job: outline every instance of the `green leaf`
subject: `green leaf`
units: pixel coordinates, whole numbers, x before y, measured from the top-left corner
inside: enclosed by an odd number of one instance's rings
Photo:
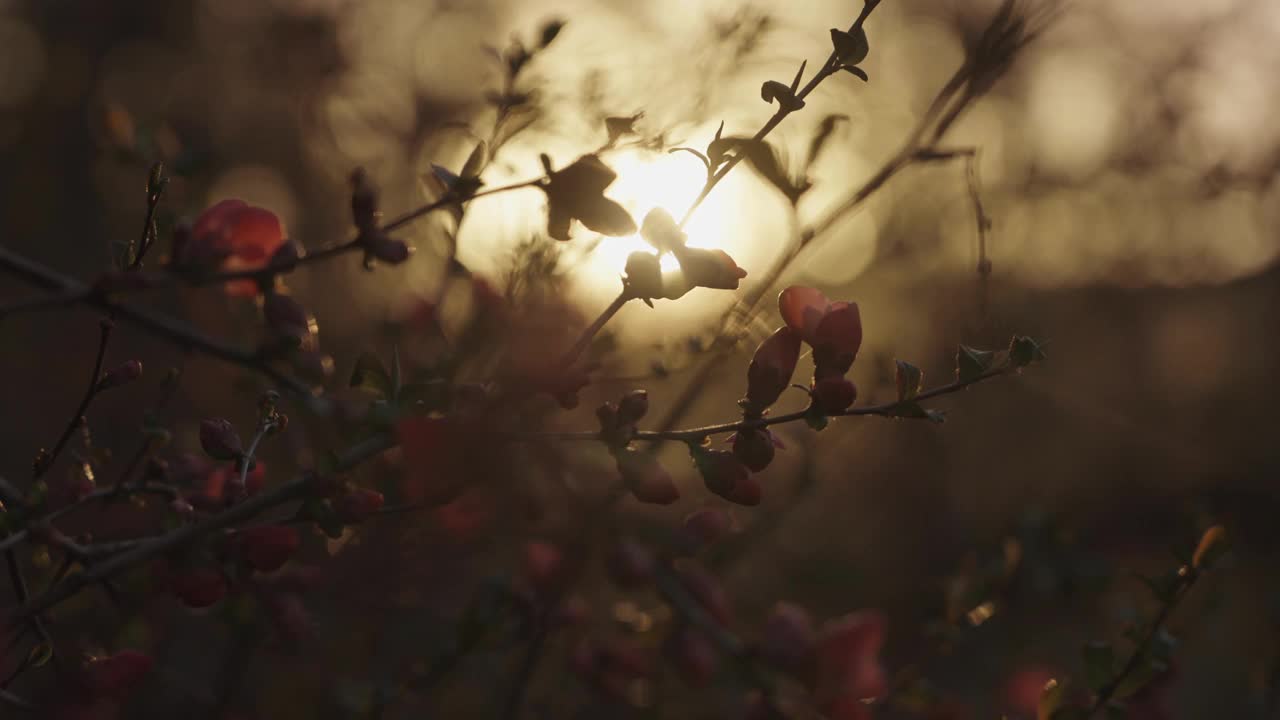
[[[1011,365],[1016,368],[1022,368],[1038,362],[1043,362],[1046,358],[1042,345],[1032,338],[1025,336],[1015,336],[1011,341],[1009,349],[1009,357]]]
[[[1115,662],[1115,653],[1111,645],[1105,642],[1091,642],[1084,645],[1083,652],[1086,681],[1090,688],[1097,691],[1106,685],[1111,680]]]
[[[909,419],[922,419],[939,424],[945,422],[945,412],[940,410],[928,409],[913,401],[904,401],[893,408],[890,412],[890,417]]]
[[[960,344],[956,357],[956,363],[957,381],[962,382],[971,382],[993,367],[996,359],[996,352],[979,350]]]
[[[858,67],[849,65],[843,65],[840,69],[853,75],[859,78],[865,82],[869,82],[869,77],[865,71]]]
[[[375,393],[385,398],[391,396],[394,388],[392,379],[385,366],[374,352],[365,352],[357,361],[350,380],[350,387],[358,388]]]
[[[860,26],[853,34],[834,28],[830,31],[832,43],[835,51],[837,62],[842,65],[856,65],[866,58],[869,53],[869,43],[865,32]]]
[[[918,367],[899,359],[896,363],[896,372],[895,376],[898,398],[901,401],[914,399],[919,393],[923,378],[923,373]]]

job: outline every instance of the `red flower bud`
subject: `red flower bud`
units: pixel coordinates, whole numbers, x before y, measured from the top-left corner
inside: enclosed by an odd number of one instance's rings
[[[681,678],[692,688],[702,688],[708,685],[713,678],[720,664],[719,652],[705,635],[687,626],[677,628],[668,641],[667,653],[677,664]]]
[[[285,230],[278,217],[268,210],[251,206],[240,200],[224,200],[203,212],[192,227],[189,239],[182,244],[181,266],[201,269],[220,262],[224,270],[251,270],[264,267],[285,241]],[[259,290],[257,283],[251,280],[227,282],[226,291],[231,295],[254,296]]]
[[[845,302],[831,302],[820,292],[812,288],[792,285],[779,295],[779,310],[786,324],[814,349],[815,364],[825,369],[820,375],[835,374],[842,375],[848,370],[855,358],[862,340],[862,329],[858,305]]]
[[[779,667],[800,674],[806,672],[811,666],[816,646],[816,635],[810,615],[805,609],[791,603],[781,602],[775,606],[766,623],[761,642],[760,651],[765,658]]]
[[[633,539],[623,539],[615,545],[609,557],[608,566],[611,577],[617,585],[623,588],[634,588],[642,586],[651,581],[655,565],[654,554],[646,547]]]
[[[379,492],[365,488],[355,487],[332,500],[333,507],[340,521],[346,524],[354,524],[362,522],[382,508],[384,504],[384,496]]]
[[[104,374],[99,380],[96,386],[97,391],[101,391],[127,384],[139,379],[142,374],[142,366],[139,360],[130,360]]]
[[[635,423],[645,416],[649,408],[649,401],[647,391],[643,389],[636,389],[623,396],[617,406],[617,417],[619,422],[624,424]]]
[[[241,440],[232,425],[226,419],[208,419],[202,421],[200,425],[200,438],[201,446],[207,454],[216,459],[223,460],[231,460],[238,459],[243,453]]]
[[[227,595],[228,587],[226,579],[221,571],[208,567],[199,567],[177,571],[167,576],[168,587],[187,607],[196,609],[210,607]]]
[[[820,412],[826,415],[833,415],[841,413],[853,404],[857,394],[856,388],[852,382],[841,376],[829,376],[814,382],[812,393],[812,402]]]
[[[760,411],[772,405],[789,385],[799,357],[801,341],[800,336],[789,327],[781,327],[757,348],[748,369],[748,388],[746,397],[752,407]]]
[[[551,543],[540,541],[532,541],[525,544],[523,554],[524,574],[536,591],[549,594],[563,580],[566,567],[564,556],[560,549]]]
[[[734,521],[730,514],[717,508],[708,508],[694,512],[685,518],[682,528],[686,536],[697,545],[706,545],[716,542],[730,534],[733,530]]]
[[[126,650],[110,656],[91,660],[83,668],[82,681],[84,686],[92,695],[119,698],[127,694],[142,681],[151,670],[154,664],[152,657],[136,651]]]
[[[751,475],[748,469],[732,452],[721,450],[700,450],[695,453],[695,464],[702,475],[706,486],[710,491],[734,503],[751,506],[759,504],[762,493],[759,484]]]
[[[721,249],[685,248],[673,250],[685,279],[691,286],[715,289],[737,289],[742,278],[746,277],[747,271],[738,266],[731,256]]]
[[[736,458],[751,471],[758,472],[767,468],[775,458],[776,446],[775,441],[771,432],[764,428],[754,428],[737,431],[733,437],[733,453]]]
[[[672,478],[652,455],[632,448],[625,448],[615,455],[616,464],[624,482],[638,500],[642,502],[663,505],[674,503],[680,496]]]
[[[864,611],[850,614],[825,624],[819,633],[817,641],[817,684],[814,695],[829,709],[845,707],[847,702],[882,696],[888,690],[886,675],[878,657],[887,630],[887,620],[881,612]]]
[[[238,534],[240,546],[245,560],[252,568],[261,572],[273,572],[283,566],[298,549],[300,542],[299,534],[295,528],[284,526],[262,526],[243,530]]]
[[[273,292],[266,295],[263,302],[263,314],[267,324],[273,333],[287,339],[300,346],[310,337],[313,331],[314,320],[301,305],[288,295]]]

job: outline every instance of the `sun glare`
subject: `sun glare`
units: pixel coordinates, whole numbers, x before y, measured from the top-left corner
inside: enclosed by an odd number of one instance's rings
[[[678,219],[688,210],[702,188],[705,177],[700,165],[693,157],[628,150],[609,156],[609,163],[619,176],[607,192],[608,196],[625,206],[639,225],[650,211],[661,207]],[[728,245],[727,228],[729,224],[727,195],[718,188],[700,207],[686,228],[691,247],[731,249]],[[587,277],[615,278],[624,268],[627,257],[633,252],[654,250],[639,234],[618,238],[604,237],[583,264]],[[662,258],[663,269],[676,268],[675,259],[669,255]]]

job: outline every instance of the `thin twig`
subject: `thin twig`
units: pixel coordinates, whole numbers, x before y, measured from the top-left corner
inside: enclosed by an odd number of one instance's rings
[[[568,350],[557,365],[561,368],[569,368],[576,362],[595,337],[605,326],[634,296],[624,289],[598,317],[592,324],[585,329],[572,347]]]
[[[47,473],[67,444],[73,434],[84,422],[84,416],[93,400],[98,393],[106,351],[113,328],[111,321],[104,319],[100,326],[100,336],[91,378],[77,408],[51,451],[41,453],[38,460],[33,466],[33,479],[38,480]]]

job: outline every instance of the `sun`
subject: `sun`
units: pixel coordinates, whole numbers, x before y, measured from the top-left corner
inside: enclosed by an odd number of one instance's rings
[[[703,168],[693,156],[627,149],[610,155],[607,160],[618,176],[605,194],[626,207],[639,225],[651,210],[662,207],[678,219],[683,217],[702,189],[706,177]],[[688,246],[726,249],[729,205],[726,193],[719,193],[719,188],[698,208],[685,229],[689,236]],[[624,237],[604,237],[584,261],[584,269],[589,277],[616,278],[625,266],[627,258],[633,252],[655,250],[637,234]],[[661,259],[664,269],[676,268],[676,260],[668,254]]]

